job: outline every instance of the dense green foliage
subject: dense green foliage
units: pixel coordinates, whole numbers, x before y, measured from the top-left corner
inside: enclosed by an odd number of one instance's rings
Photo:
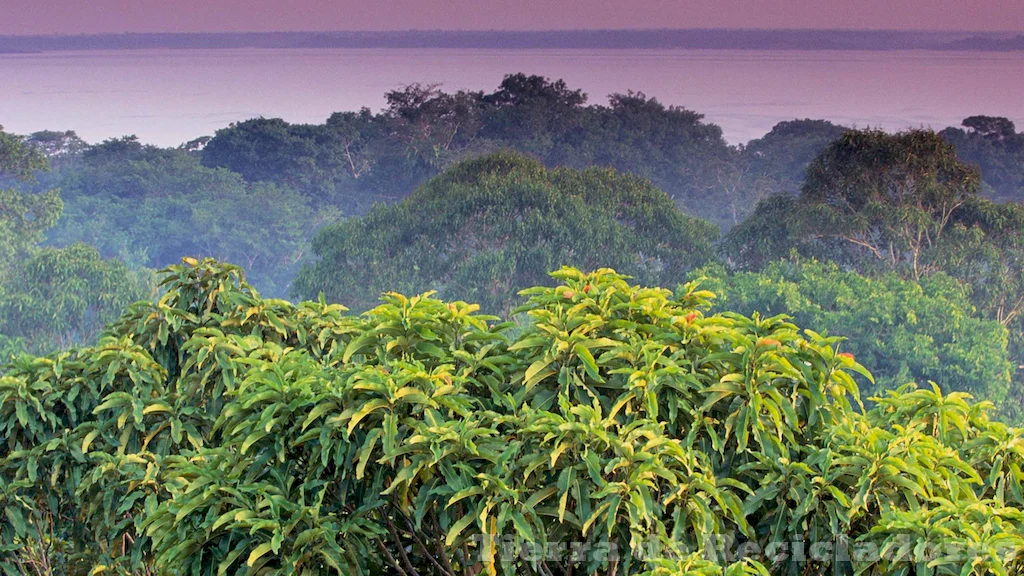
[[[734,231],[731,245],[733,259],[742,265],[757,266],[783,256],[795,247],[806,254],[819,256],[862,269],[904,269],[916,279],[930,271],[937,251],[955,212],[977,193],[980,177],[977,170],[959,161],[953,148],[934,132],[914,131],[894,135],[879,131],[850,131],[827,147],[808,168],[806,180],[798,196],[778,196],[767,200],[750,218]]]
[[[458,164],[395,205],[377,207],[364,217],[354,217],[320,231],[313,243],[314,263],[302,269],[295,283],[295,292],[303,298],[314,298],[321,292],[329,301],[344,301],[363,310],[373,304],[381,292],[394,288],[411,294],[434,289],[445,298],[478,301],[488,312],[507,312],[520,289],[547,282],[547,272],[564,264],[586,268],[612,266],[649,284],[670,284],[680,281],[688,270],[713,258],[718,232],[712,225],[682,214],[665,194],[646,181],[604,169],[546,169],[541,163],[513,153],[499,153]]]
[[[749,177],[769,181],[760,186],[769,191],[783,193],[797,194],[803,184],[808,166],[828,145],[842,136],[849,129],[823,120],[804,119],[782,122],[776,125],[771,131],[761,138],[750,141],[742,147],[743,168],[747,170]]]
[[[1023,380],[1019,367],[1024,365],[1024,250],[1024,207],[1017,203],[998,204],[978,196],[980,178],[977,168],[961,162],[950,144],[932,131],[915,131],[899,134],[864,131],[850,132],[832,144],[810,166],[806,182],[798,196],[778,195],[763,200],[749,219],[732,231],[725,244],[730,264],[745,270],[759,270],[794,253],[827,261],[868,276],[896,274],[913,281],[940,274],[962,281],[980,315],[1008,327],[1009,349],[1017,389]],[[1024,394],[1013,392],[1008,410],[1018,411]],[[943,341],[937,333],[931,333],[932,340]],[[927,316],[925,310],[915,310],[918,315]]]
[[[17,258],[43,239],[43,232],[54,224],[61,214],[62,204],[60,197],[55,191],[35,195],[21,193],[15,188],[17,181],[30,181],[37,171],[47,169],[46,159],[38,150],[26,144],[23,138],[3,132],[0,126],[0,279],[7,276],[4,272],[12,265]]]
[[[55,190],[40,194],[26,194],[13,189],[0,190],[0,269],[5,271],[14,264],[18,257],[26,253],[43,239],[44,233],[59,219],[63,205],[59,195]],[[4,272],[0,274],[5,277],[8,273]]]
[[[513,73],[493,93],[471,92],[445,93],[433,86],[413,85],[387,94],[388,107],[376,115],[365,111],[335,114],[322,125],[291,125],[279,119],[253,119],[220,131],[201,152],[204,164],[236,171],[251,181],[267,181],[289,185],[311,196],[316,203],[333,203],[348,213],[359,213],[375,200],[393,201],[408,195],[415,187],[465,157],[504,148],[518,150],[540,159],[545,165],[575,167],[605,166],[648,178],[696,215],[731,224],[734,199],[716,193],[721,175],[731,175],[736,152],[725,144],[719,127],[701,122],[702,115],[680,108],[664,106],[655,99],[634,92],[611,95],[608,105],[586,105],[587,95],[567,87],[564,82]]]
[[[720,266],[696,270],[692,276],[703,279],[702,286],[718,294],[715,310],[728,310],[747,315],[758,313],[768,316],[787,313],[798,325],[811,326],[820,331],[849,337],[844,345],[875,377],[877,384],[872,390],[878,394],[914,381],[925,387],[929,381],[941,382],[944,387],[994,401],[1007,414],[1018,417],[1021,408],[1017,400],[1009,396],[1013,368],[1008,357],[1008,331],[997,320],[980,317],[972,305],[969,288],[942,273],[916,281],[890,273],[875,277],[866,277],[855,272],[840,270],[836,264],[811,261],[778,261],[757,272],[726,273]]]
[[[414,85],[388,93],[385,111],[339,112],[322,125],[294,125],[275,119],[253,119],[174,149],[158,149],[124,137],[89,147],[71,132],[40,132],[23,140],[7,135],[6,150],[23,141],[20,166],[40,167],[39,150],[55,168],[39,175],[38,194],[13,197],[5,202],[8,263],[34,249],[44,231],[52,247],[84,242],[134,268],[165,266],[185,255],[214,256],[243,264],[252,282],[269,295],[327,296],[364,309],[382,289],[439,290],[443,297],[478,301],[488,310],[508,310],[517,288],[546,282],[545,271],[569,263],[585,268],[613,266],[645,282],[672,285],[710,253],[699,224],[680,217],[659,199],[638,221],[614,221],[581,195],[534,212],[536,196],[500,200],[473,207],[461,194],[520,194],[519,184],[492,182],[486,187],[454,182],[444,171],[457,166],[468,180],[487,175],[481,164],[462,165],[463,160],[505,147],[529,153],[545,165],[584,168],[598,164],[650,179],[687,211],[704,215],[731,232],[724,250],[726,267],[755,272],[796,252],[870,278],[892,271],[913,282],[941,272],[963,282],[978,316],[1007,326],[1013,363],[1024,366],[1024,212],[1017,203],[995,204],[979,196],[1012,199],[1018,135],[1009,120],[982,116],[965,119],[965,129],[890,135],[875,131],[853,131],[816,119],[782,122],[764,137],[734,148],[723,145],[718,128],[703,123],[699,115],[635,93],[613,95],[606,105],[588,105],[586,95],[562,82],[521,74],[508,76],[493,93],[446,93],[433,86]],[[605,183],[630,195],[643,186],[625,177],[612,177]],[[335,222],[339,214],[368,214],[326,227],[313,248],[309,242],[320,225]],[[66,209],[54,228],[58,210],[57,187],[61,187]],[[957,364],[946,370],[980,374],[973,368]],[[903,357],[899,362],[911,366],[924,360]],[[678,250],[683,237],[694,238],[691,246]],[[304,263],[305,269],[292,291],[291,282]],[[980,164],[981,174],[959,159]],[[937,342],[944,336],[921,333]],[[7,168],[8,176],[27,171]]]
[[[588,104],[588,96],[558,80],[512,73],[494,92],[444,92],[436,86],[413,85],[387,93],[387,107],[380,112],[338,112],[321,125],[293,125],[279,119],[254,118],[217,132],[202,151],[203,164],[237,171],[248,180],[284,184],[309,196],[315,205],[330,204],[349,214],[363,213],[373,202],[393,202],[409,194],[417,186],[464,158],[507,148],[529,154],[550,167],[608,167],[649,179],[674,198],[685,211],[728,229],[742,221],[757,201],[771,194],[798,192],[809,163],[847,130],[827,121],[807,119],[781,122],[765,136],[737,147],[727,146],[718,127],[703,121],[702,115],[635,92],[609,95],[607,104]],[[1022,199],[1022,136],[1014,133],[1013,124],[1004,118],[974,117],[965,120],[968,131],[951,128],[942,133],[966,162],[982,165],[988,194],[1001,201]]]
[[[792,195],[798,192],[804,180],[808,166],[828,144],[843,135],[846,129],[826,121],[805,119],[781,122],[767,134],[740,147],[729,161],[710,164],[705,167],[711,181],[707,188],[708,196],[699,201],[705,208],[695,211],[713,219],[727,229],[742,223],[757,203],[773,195]],[[709,207],[718,207],[714,212],[707,212]]]
[[[783,122],[762,138],[733,148],[699,114],[628,91],[596,106],[563,82],[517,73],[492,92],[446,92],[416,84],[388,94],[384,111],[337,112],[320,126],[254,118],[171,150],[142,145],[132,136],[89,146],[70,131],[0,136],[0,356],[8,362],[0,379],[0,572],[7,574],[331,574],[465,575],[898,574],[1018,574],[1024,569],[1023,431],[991,420],[989,414],[1020,422],[1024,413],[1024,138],[1006,118],[975,116],[944,132],[853,130],[815,119]],[[260,296],[237,268],[195,258],[168,269],[158,289],[149,270],[185,256],[213,256],[241,263],[263,293],[317,299],[297,305]],[[751,560],[717,554],[723,541],[752,553]],[[680,286],[674,293],[630,284]],[[779,545],[820,545],[801,552]]]
[[[38,247],[46,232],[61,216],[63,203],[57,190],[29,193],[13,189],[0,190],[0,357],[5,359],[21,351],[39,352],[88,342],[131,302],[150,295],[149,273],[142,270],[131,271],[119,261],[102,259],[94,248],[80,244],[58,249]],[[32,143],[0,131],[0,175],[30,181],[38,170],[48,168],[47,159]]]
[[[25,144],[24,138],[4,132],[0,125],[0,177],[11,177],[24,180],[32,178],[35,172],[46,169],[46,161],[44,156],[37,150],[31,146]]]
[[[397,289],[411,293],[435,288],[444,297],[480,302],[489,311],[505,311],[514,305],[516,289],[547,282],[546,271],[567,263],[589,269],[610,265],[646,283],[676,285],[689,269],[712,259],[711,228],[679,215],[657,192],[631,178],[593,170],[568,178],[569,170],[542,172],[539,164],[518,158],[499,175],[488,163],[462,160],[504,146],[527,151],[549,166],[603,165],[650,178],[675,195],[676,203],[711,216],[726,228],[738,223],[725,246],[726,267],[756,272],[795,251],[864,275],[864,282],[893,271],[914,284],[941,272],[962,282],[976,313],[956,305],[968,318],[997,321],[1008,329],[1011,359],[1024,365],[1024,245],[1024,213],[1017,203],[995,204],[977,196],[992,190],[972,168],[960,162],[968,148],[950,149],[951,136],[919,131],[894,136],[874,131],[851,132],[825,121],[803,120],[781,123],[767,135],[738,148],[722,149],[698,116],[636,94],[615,95],[606,106],[589,106],[583,93],[538,77],[513,75],[493,93],[447,93],[425,85],[390,92],[386,111],[337,113],[321,126],[297,126],[278,120],[254,119],[177,149],[157,149],[127,137],[88,147],[72,133],[40,132],[24,141],[47,155],[56,170],[41,176],[40,192],[60,185],[68,207],[46,241],[57,247],[83,241],[134,266],[164,266],[184,255],[213,255],[242,263],[256,286],[272,296],[286,293],[302,262],[305,266],[291,293],[312,299],[320,293],[365,310],[382,290]],[[975,365],[988,355],[913,353],[885,332],[877,337],[878,348],[903,351],[891,366],[922,366],[909,375],[921,383],[933,376],[938,362],[954,362],[942,368],[944,386],[1004,397],[1002,377],[983,383],[985,373],[1003,374],[1001,356],[986,372]],[[1003,119],[980,117],[966,120],[971,136],[1010,141],[1013,129]],[[914,329],[920,341],[949,342],[952,330],[934,324]],[[325,228],[311,248],[308,243],[317,228],[340,213],[368,212]],[[938,317],[946,303],[917,299],[921,317]],[[872,366],[887,385],[904,372]],[[1014,390],[1007,395],[1007,415],[1023,395]],[[40,204],[47,195],[20,197]],[[992,338],[989,349],[999,350],[1001,338]],[[45,228],[35,216],[23,220]],[[433,178],[409,196],[415,184]],[[391,204],[369,210],[373,201]]]
[[[43,187],[59,187],[64,201],[64,215],[48,235],[50,244],[63,245],[81,241],[97,247],[105,257],[118,257],[139,266],[155,268],[173,264],[183,256],[215,256],[244,264],[257,283],[270,294],[285,294],[318,220],[329,217],[332,211],[314,211],[306,198],[285,187],[263,183],[248,184],[236,173],[203,167],[196,156],[183,149],[161,149],[143,145],[133,138],[123,138],[88,147],[72,164],[43,177]],[[49,151],[59,159],[66,153],[60,148]]]
[[[1005,118],[984,116],[973,116],[964,120],[962,124],[963,128],[948,128],[940,133],[944,138],[956,147],[958,155],[965,161],[980,166],[985,182],[991,189],[991,196],[998,201],[1021,201],[1024,197],[1024,134],[1017,133],[1014,123]]]
[[[808,165],[829,143],[843,135],[845,128],[820,120],[783,121],[763,137],[733,148],[723,142],[720,130],[692,111],[660,104],[656,99],[632,92],[611,95],[606,104],[589,104],[587,95],[560,82],[520,73],[507,76],[494,92],[445,92],[434,86],[413,85],[387,93],[387,107],[381,111],[337,112],[321,125],[293,125],[279,119],[253,118],[171,150],[145,146],[130,137],[88,146],[72,132],[39,132],[25,140],[48,157],[55,169],[37,189],[61,188],[66,204],[64,216],[47,238],[56,247],[80,241],[96,246],[105,258],[119,258],[135,266],[162,267],[185,255],[214,256],[246,265],[251,281],[267,294],[285,295],[315,229],[342,214],[365,214],[374,203],[391,204],[411,194],[418,186],[461,160],[505,148],[527,153],[549,166],[583,167],[602,166],[649,179],[673,198],[685,212],[707,219],[726,230],[742,222],[760,199],[799,191]],[[948,129],[941,135],[956,146],[959,157],[982,166],[982,193],[1002,200],[1018,198],[1012,174],[1021,164],[1013,124],[1004,118],[974,117],[965,120],[966,130]],[[755,243],[772,234],[748,239]]]
[[[863,414],[854,378],[868,373],[839,347],[841,341],[800,330],[782,318],[705,313],[711,294],[689,286],[676,292],[634,286],[607,269],[587,275],[567,268],[554,275],[560,286],[526,290],[525,328],[514,333],[465,303],[387,294],[380,306],[360,316],[347,315],[340,305],[262,300],[233,267],[192,261],[168,271],[160,301],[134,305],[96,346],[39,358],[19,358],[0,380],[0,505],[8,522],[0,525],[1,567],[8,573],[310,574],[646,574],[662,576],[690,574],[732,574],[910,573],[927,561],[933,574],[1014,574],[1021,570],[1024,432],[988,419],[990,406],[928,388],[889,393]],[[578,544],[579,557],[562,552],[536,557],[505,553],[510,544]],[[713,536],[742,543],[760,559],[716,558]],[[819,543],[788,557],[772,543]]]
[[[92,342],[110,321],[118,317],[129,304],[152,296],[153,281],[149,270],[133,270],[116,260],[104,260],[95,248],[82,244],[76,244],[63,248],[40,248],[13,267],[8,281],[0,285],[0,332],[4,337],[18,339],[26,350],[38,352]]]

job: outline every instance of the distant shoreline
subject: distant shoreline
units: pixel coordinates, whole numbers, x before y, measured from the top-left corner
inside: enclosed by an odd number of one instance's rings
[[[1010,33],[902,31],[705,29],[673,29],[669,30],[588,30],[523,32],[507,31],[406,31],[384,32],[277,32],[255,33],[158,33],[134,34],[0,36],[0,54],[27,54],[58,51],[134,50],[155,49],[237,49],[242,48],[293,49],[385,48],[434,49],[702,49],[735,50],[862,50],[1005,51],[1024,51],[1024,33]]]

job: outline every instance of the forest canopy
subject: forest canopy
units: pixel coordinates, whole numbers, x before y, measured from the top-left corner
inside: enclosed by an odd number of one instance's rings
[[[9,522],[0,525],[0,567],[8,573],[343,574],[607,574],[669,576],[689,574],[906,573],[925,562],[940,574],[1017,574],[1022,568],[1022,433],[990,418],[991,403],[973,403],[968,395],[910,386],[880,396],[864,411],[856,380],[872,380],[838,337],[824,337],[777,317],[707,312],[713,295],[692,283],[676,291],[640,287],[608,269],[586,274],[568,267],[552,274],[557,286],[525,289],[527,323],[519,331],[463,302],[387,293],[378,307],[356,317],[337,304],[262,299],[232,266],[192,260],[165,271],[161,300],[133,305],[95,346],[14,362],[0,381],[0,506]]]
[[[1003,417],[1018,420],[1024,359],[1024,218],[1012,177],[991,172],[1015,167],[1016,126],[1006,119],[978,116],[965,119],[962,128],[889,134],[807,119],[781,122],[765,136],[740,146],[725,145],[718,130],[692,111],[663,105],[647,95],[625,92],[598,104],[562,81],[514,73],[492,92],[447,92],[436,86],[412,85],[388,93],[384,111],[337,112],[321,125],[294,125],[279,119],[254,118],[173,149],[148,146],[129,136],[89,145],[69,131],[45,131],[23,138],[6,134],[6,150],[24,144],[5,182],[30,218],[12,216],[2,225],[21,228],[9,257],[20,261],[11,277],[51,278],[50,285],[94,286],[94,281],[67,285],[68,273],[84,276],[101,261],[113,283],[98,291],[63,291],[12,283],[6,297],[3,353],[89,343],[125,303],[154,294],[150,270],[176,263],[181,256],[216,257],[243,265],[248,279],[267,296],[338,299],[360,310],[374,306],[379,292],[438,290],[442,297],[480,302],[488,312],[506,312],[519,303],[518,288],[549,283],[546,272],[568,263],[588,270],[609,265],[645,283],[675,286],[695,267],[722,265],[722,275],[774,274],[793,261],[835,262],[845,275],[836,285],[873,293],[885,285],[915,301],[892,318],[883,297],[860,310],[870,322],[851,321],[856,303],[808,318],[802,300],[753,294],[746,312],[787,313],[831,333],[846,334],[854,346],[870,337],[852,330],[884,326],[868,348],[888,352],[885,361],[863,357],[887,388],[905,377],[923,386],[930,380],[1000,402]],[[52,273],[28,272],[30,254],[41,247],[65,248],[85,243],[68,254],[86,260]],[[910,191],[916,181],[929,182],[922,194],[887,197],[879,191],[902,181]],[[475,160],[497,154],[504,173]],[[952,313],[953,322],[916,322],[914,318],[939,318]],[[67,311],[78,319],[63,325],[52,320]],[[719,243],[711,223],[727,232]]]
[[[31,184],[49,165],[46,155],[24,138],[4,133],[0,127],[0,356],[8,358],[19,352],[40,352],[89,343],[133,301],[150,296],[153,291],[151,271],[143,269],[132,269],[116,259],[104,259],[94,247],[78,243],[58,248],[40,246],[49,230],[62,218],[64,205],[58,190],[50,189],[36,193],[19,190],[16,186]],[[11,187],[5,187],[4,176]]]
[[[66,129],[21,136],[0,132],[0,356],[0,572],[7,574],[232,574],[565,575],[1017,574],[1021,572],[1024,431],[1009,424],[1024,421],[1024,227],[1021,135],[1007,118],[971,116],[958,128],[890,133],[804,118],[781,123],[763,137],[734,147],[698,113],[632,91],[598,103],[559,80],[513,73],[492,92],[446,92],[437,86],[411,85],[388,93],[384,110],[338,111],[320,125],[253,118],[171,149],[150,146],[129,135],[90,145]]]
[[[270,293],[285,294],[314,229],[322,222],[332,220],[337,212],[329,208],[314,209],[308,199],[290,188],[264,182],[247,183],[238,173],[204,167],[196,156],[183,149],[162,149],[142,144],[132,136],[99,143],[72,157],[54,151],[59,168],[41,176],[39,188],[59,188],[64,204],[64,214],[47,235],[51,244],[64,245],[80,242],[92,245],[108,257],[116,257],[138,267],[161,268],[178,262],[182,256],[200,255],[213,256],[243,264],[255,282]]]
[[[720,264],[693,271],[690,276],[718,295],[713,309],[748,314],[788,314],[798,325],[813,326],[823,333],[846,336],[843,347],[857,356],[858,361],[872,372],[877,382],[866,388],[877,395],[912,381],[924,385],[930,381],[941,382],[945,388],[988,399],[1000,406],[1004,414],[1019,417],[1021,407],[1011,392],[1011,380],[1015,370],[1008,349],[1008,331],[1002,324],[979,313],[972,303],[969,287],[944,274],[938,274],[919,280],[903,278],[891,272],[876,276],[865,276],[853,271],[843,271],[836,263],[797,259],[793,261],[777,261],[757,272],[744,271],[728,272]]]
[[[346,300],[361,310],[370,307],[380,293],[395,288],[414,294],[433,289],[444,297],[477,301],[487,312],[498,313],[510,311],[520,289],[547,282],[547,272],[564,264],[588,268],[610,265],[649,284],[668,283],[681,279],[687,271],[714,258],[718,231],[713,225],[682,213],[666,194],[645,180],[604,169],[547,169],[539,162],[516,153],[502,152],[457,164],[395,205],[377,207],[364,217],[354,217],[320,231],[313,241],[313,262],[301,269],[293,288],[297,296],[314,299],[320,292],[330,301]]]

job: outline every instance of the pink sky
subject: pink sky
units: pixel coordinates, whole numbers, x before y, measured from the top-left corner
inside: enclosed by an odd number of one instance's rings
[[[692,28],[696,27],[765,28],[832,28],[1024,31],[1024,1],[1020,0],[358,0],[3,0],[0,10],[0,34],[97,33],[140,32],[444,29],[516,29],[520,30],[590,28]]]

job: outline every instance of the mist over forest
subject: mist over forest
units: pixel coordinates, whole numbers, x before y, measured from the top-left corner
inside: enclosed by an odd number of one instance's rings
[[[501,31],[497,30],[431,30],[332,32],[192,33],[80,34],[72,35],[0,35],[0,53],[36,53],[49,51],[260,48],[267,49],[389,48],[410,49],[444,48],[449,49],[714,49],[741,50],[930,50],[953,51],[1005,51],[1024,50],[1024,35],[1012,33],[903,30],[731,29],[691,29]]]
[[[385,109],[338,111],[318,125],[252,117],[170,149],[127,136],[86,143],[69,127],[27,134],[0,133],[0,431],[1,572],[8,574],[390,574],[413,575],[555,574],[1021,574],[1024,559],[1024,348],[1024,134],[1007,118],[977,114],[944,129],[893,132],[796,117],[739,146],[698,111],[662,104],[655,95],[626,91],[601,102],[559,79],[511,72],[493,91],[452,91],[416,83],[387,93]],[[481,537],[529,543],[567,541],[615,546],[621,555],[550,559],[497,558]],[[708,558],[711,535],[759,546],[808,539],[836,546],[820,558]],[[973,550],[910,563],[905,556],[840,557],[839,543],[887,549],[936,543]],[[40,49],[90,39],[0,39],[0,50]],[[638,550],[656,539],[663,552],[647,559]],[[777,42],[734,32],[729,42]]]
[[[97,248],[104,258],[116,258],[134,268],[158,269],[179,262],[182,256],[215,257],[242,265],[251,283],[269,296],[316,295],[296,292],[292,282],[302,262],[313,262],[318,248],[309,244],[316,230],[398,204],[428,181],[467,160],[495,153],[517,152],[550,168],[606,168],[643,179],[668,196],[682,213],[709,222],[726,235],[749,219],[761,201],[777,196],[799,196],[810,163],[850,130],[825,120],[803,119],[782,122],[762,137],[737,146],[727,145],[718,127],[704,120],[700,112],[661,104],[656,97],[634,92],[609,95],[608,104],[588,104],[588,95],[557,80],[512,73],[492,92],[446,92],[436,86],[416,84],[386,94],[387,108],[376,114],[366,110],[336,112],[320,125],[293,124],[274,118],[252,118],[171,149],[151,146],[130,135],[95,143],[84,142],[71,130],[6,136],[45,157],[45,166],[18,180],[8,171],[9,186],[38,196],[57,189],[64,207],[43,234],[43,245],[59,247],[81,242]],[[975,115],[936,134],[956,151],[958,160],[978,168],[980,175],[970,194],[999,204],[1021,201],[1024,194],[1024,139],[1010,120]],[[723,252],[724,263],[738,258]]]

